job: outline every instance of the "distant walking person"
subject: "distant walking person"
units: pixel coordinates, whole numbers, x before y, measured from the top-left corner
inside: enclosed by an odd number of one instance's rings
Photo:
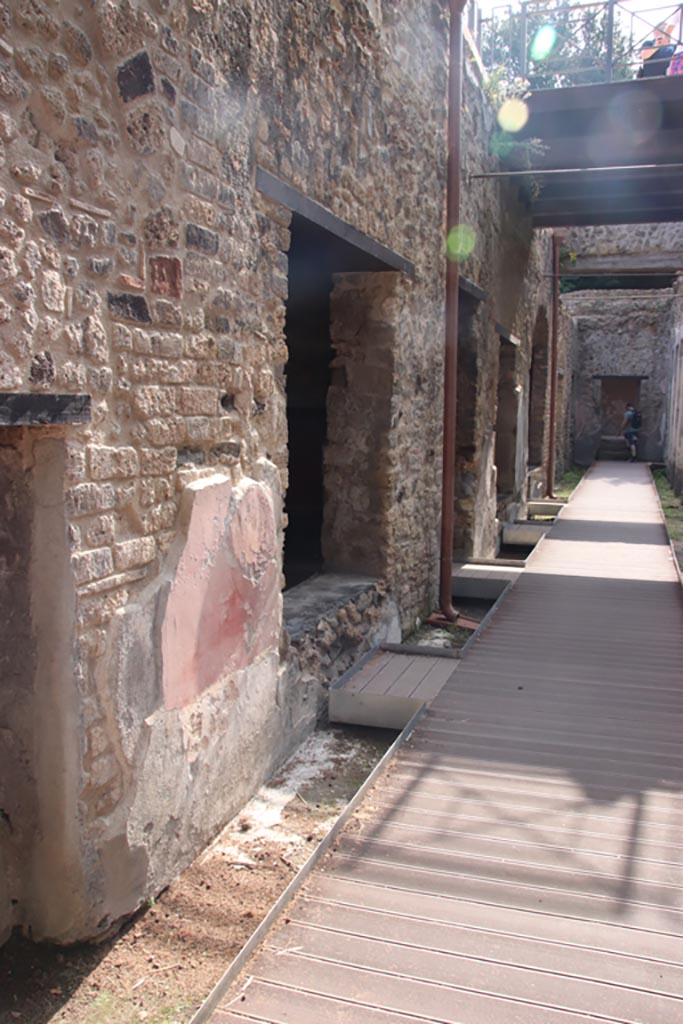
[[[622,425],[622,431],[630,452],[630,462],[636,461],[637,455],[638,432],[641,425],[641,414],[631,403],[627,403],[625,409],[624,417]]]

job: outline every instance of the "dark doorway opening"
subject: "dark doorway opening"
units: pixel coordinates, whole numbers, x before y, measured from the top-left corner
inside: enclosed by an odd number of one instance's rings
[[[641,377],[603,377],[601,384],[601,432],[603,436],[617,435],[621,434],[621,426],[623,422],[626,403],[631,402],[637,409],[639,405]]]
[[[468,463],[474,460],[477,440],[476,427],[476,411],[479,382],[479,334],[477,330],[476,319],[479,309],[479,302],[460,288],[458,311],[458,359],[457,394],[456,460]]]
[[[641,274],[634,272],[624,274],[562,275],[560,282],[560,294],[568,294],[575,291],[596,290],[631,289],[646,290],[671,288],[675,284],[676,274],[668,272],[658,273],[645,271]]]
[[[287,379],[287,410],[289,455],[288,468],[289,479],[285,510],[288,516],[285,544],[284,570],[288,587],[293,585],[322,568],[321,533],[324,497],[323,492],[323,447],[326,435],[326,405],[332,354],[329,329],[332,274],[328,259],[323,259],[304,225],[293,225],[289,262],[289,287],[285,329],[288,348]]]
[[[495,462],[497,469],[497,489],[499,501],[512,496],[515,490],[516,480],[516,462],[519,391],[516,378],[516,368],[517,346],[501,336],[499,354],[498,399],[496,426]]]
[[[478,438],[476,426],[478,405],[480,401],[480,387],[479,354],[486,327],[481,314],[482,307],[480,301],[461,288],[459,292],[458,325],[456,444],[455,520],[453,542],[454,557],[471,557],[474,552],[474,541],[476,510],[475,496],[477,483],[476,467]]]
[[[292,220],[285,330],[289,356],[287,366],[288,474],[289,479],[285,505],[288,523],[285,533],[284,570],[287,589],[324,570],[324,561],[321,542],[325,502],[324,454],[327,437],[328,393],[331,381],[333,352],[330,334],[330,299],[335,274],[361,272],[385,271],[391,269],[382,261],[298,214],[294,214]]]
[[[547,400],[548,394],[548,349],[549,327],[545,307],[540,307],[536,319],[532,339],[532,355],[530,368],[528,461],[530,466],[541,466],[544,462]]]

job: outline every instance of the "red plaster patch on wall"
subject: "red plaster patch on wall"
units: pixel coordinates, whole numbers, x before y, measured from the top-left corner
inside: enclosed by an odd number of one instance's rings
[[[176,257],[157,256],[149,259],[151,289],[154,294],[176,298],[180,298],[182,293],[182,265],[180,259]]]
[[[277,648],[279,633],[279,571],[277,561],[277,534],[272,504],[265,487],[247,479],[235,489],[225,477],[218,475],[190,486],[185,496],[186,538],[171,586],[162,627],[162,649],[164,702],[167,708],[180,708],[192,702],[206,689],[230,674],[244,668],[264,653]]]

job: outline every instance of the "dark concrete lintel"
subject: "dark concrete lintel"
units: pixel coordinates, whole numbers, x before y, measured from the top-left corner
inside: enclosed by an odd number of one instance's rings
[[[459,287],[473,298],[480,302],[486,301],[488,294],[485,290],[467,278],[460,274],[458,279]]]
[[[308,197],[263,168],[258,167],[256,173],[256,188],[270,198],[280,203],[295,213],[385,264],[387,270],[397,270],[412,276],[416,275],[414,264],[339,218],[326,208]]]
[[[31,426],[65,424],[83,424],[91,422],[91,396],[84,394],[2,393],[0,397],[0,426],[15,426],[24,425]]]
[[[604,213],[578,213],[569,215],[559,212],[549,215],[532,215],[532,224],[533,228],[562,227],[577,227],[661,223],[675,223],[683,221],[683,205],[655,213],[651,210],[645,211],[636,210]]]
[[[611,380],[615,379],[632,380],[644,380],[649,379],[649,375],[625,374],[593,374],[591,379],[599,380],[606,379]]]
[[[502,324],[497,321],[496,320],[495,325],[496,332],[502,340],[510,343],[515,346],[521,346],[521,341],[511,331]]]

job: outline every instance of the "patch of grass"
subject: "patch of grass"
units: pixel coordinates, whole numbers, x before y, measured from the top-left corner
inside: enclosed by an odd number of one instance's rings
[[[152,1024],[181,1024],[189,1018],[193,1005],[184,1001],[176,1005],[163,1008],[158,1012],[152,1020]]]
[[[574,466],[568,469],[560,480],[556,484],[554,488],[554,495],[558,498],[567,500],[583,477],[586,471],[586,467]]]
[[[664,514],[668,531],[672,541],[676,543],[683,541],[683,501],[674,493],[668,480],[664,469],[655,469],[652,473]]]
[[[404,638],[402,642],[406,645],[418,645],[461,648],[472,636],[473,630],[454,624],[446,624],[436,627],[424,624]]]
[[[99,993],[91,1005],[88,1016],[93,1024],[109,1024],[112,1020],[118,1009],[118,1001],[112,993],[106,990]]]
[[[456,646],[464,645],[471,637],[474,631],[468,628],[453,625],[447,627],[448,631],[452,636]]]

